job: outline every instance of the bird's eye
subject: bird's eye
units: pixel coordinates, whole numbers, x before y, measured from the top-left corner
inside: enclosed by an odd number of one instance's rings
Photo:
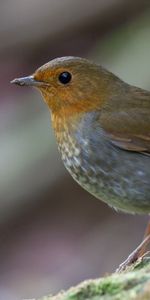
[[[70,73],[66,71],[65,71],[61,73],[60,73],[59,77],[59,81],[63,84],[65,85],[66,84],[70,82],[71,81],[71,77],[72,77]]]

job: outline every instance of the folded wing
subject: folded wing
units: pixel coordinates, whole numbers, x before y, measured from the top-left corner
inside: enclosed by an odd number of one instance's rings
[[[141,89],[136,88],[132,88],[132,93],[124,99],[118,100],[117,99],[118,103],[114,102],[114,109],[110,110],[108,105],[102,112],[100,118],[101,127],[102,127],[106,135],[111,142],[113,144],[120,148],[124,149],[124,150],[140,152],[150,153],[150,93]]]

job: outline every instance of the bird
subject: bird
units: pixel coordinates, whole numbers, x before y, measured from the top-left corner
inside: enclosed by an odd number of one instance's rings
[[[51,113],[51,118],[52,124],[63,163],[73,178],[85,189],[91,194],[97,198],[103,201],[118,211],[134,214],[150,214],[150,92],[135,86],[130,85],[103,67],[87,59],[78,57],[68,56],[53,59],[36,70],[32,75],[12,80],[11,83],[23,86],[31,86],[37,88],[41,93]],[[119,268],[120,270],[135,261],[141,252],[150,240],[150,231],[144,240]]]

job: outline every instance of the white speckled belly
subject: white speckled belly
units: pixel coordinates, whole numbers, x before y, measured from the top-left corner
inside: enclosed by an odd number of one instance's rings
[[[150,212],[150,157],[143,154],[130,152],[128,151],[122,150],[112,145],[109,140],[107,140],[101,128],[92,126],[93,119],[92,119],[91,114],[87,114],[80,124],[77,130],[70,133],[65,131],[64,138],[62,134],[61,143],[59,143],[59,148],[65,166],[75,180],[85,189],[96,197],[102,200],[108,204],[118,209],[132,213],[136,212],[143,213]],[[94,118],[96,114],[92,116]]]

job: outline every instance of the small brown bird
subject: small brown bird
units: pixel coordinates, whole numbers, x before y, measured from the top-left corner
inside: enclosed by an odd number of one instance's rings
[[[100,66],[82,58],[74,57],[63,57],[52,60],[35,71],[33,75],[26,77],[13,80],[12,83],[20,85],[34,86],[40,90],[45,101],[51,111],[51,116],[52,122],[62,159],[67,169],[75,180],[84,188],[96,197],[100,199],[116,209],[130,213],[150,213],[150,92],[130,85],[126,83],[110,72]],[[129,263],[137,258],[140,249],[150,240],[146,238],[134,256],[130,257]]]

